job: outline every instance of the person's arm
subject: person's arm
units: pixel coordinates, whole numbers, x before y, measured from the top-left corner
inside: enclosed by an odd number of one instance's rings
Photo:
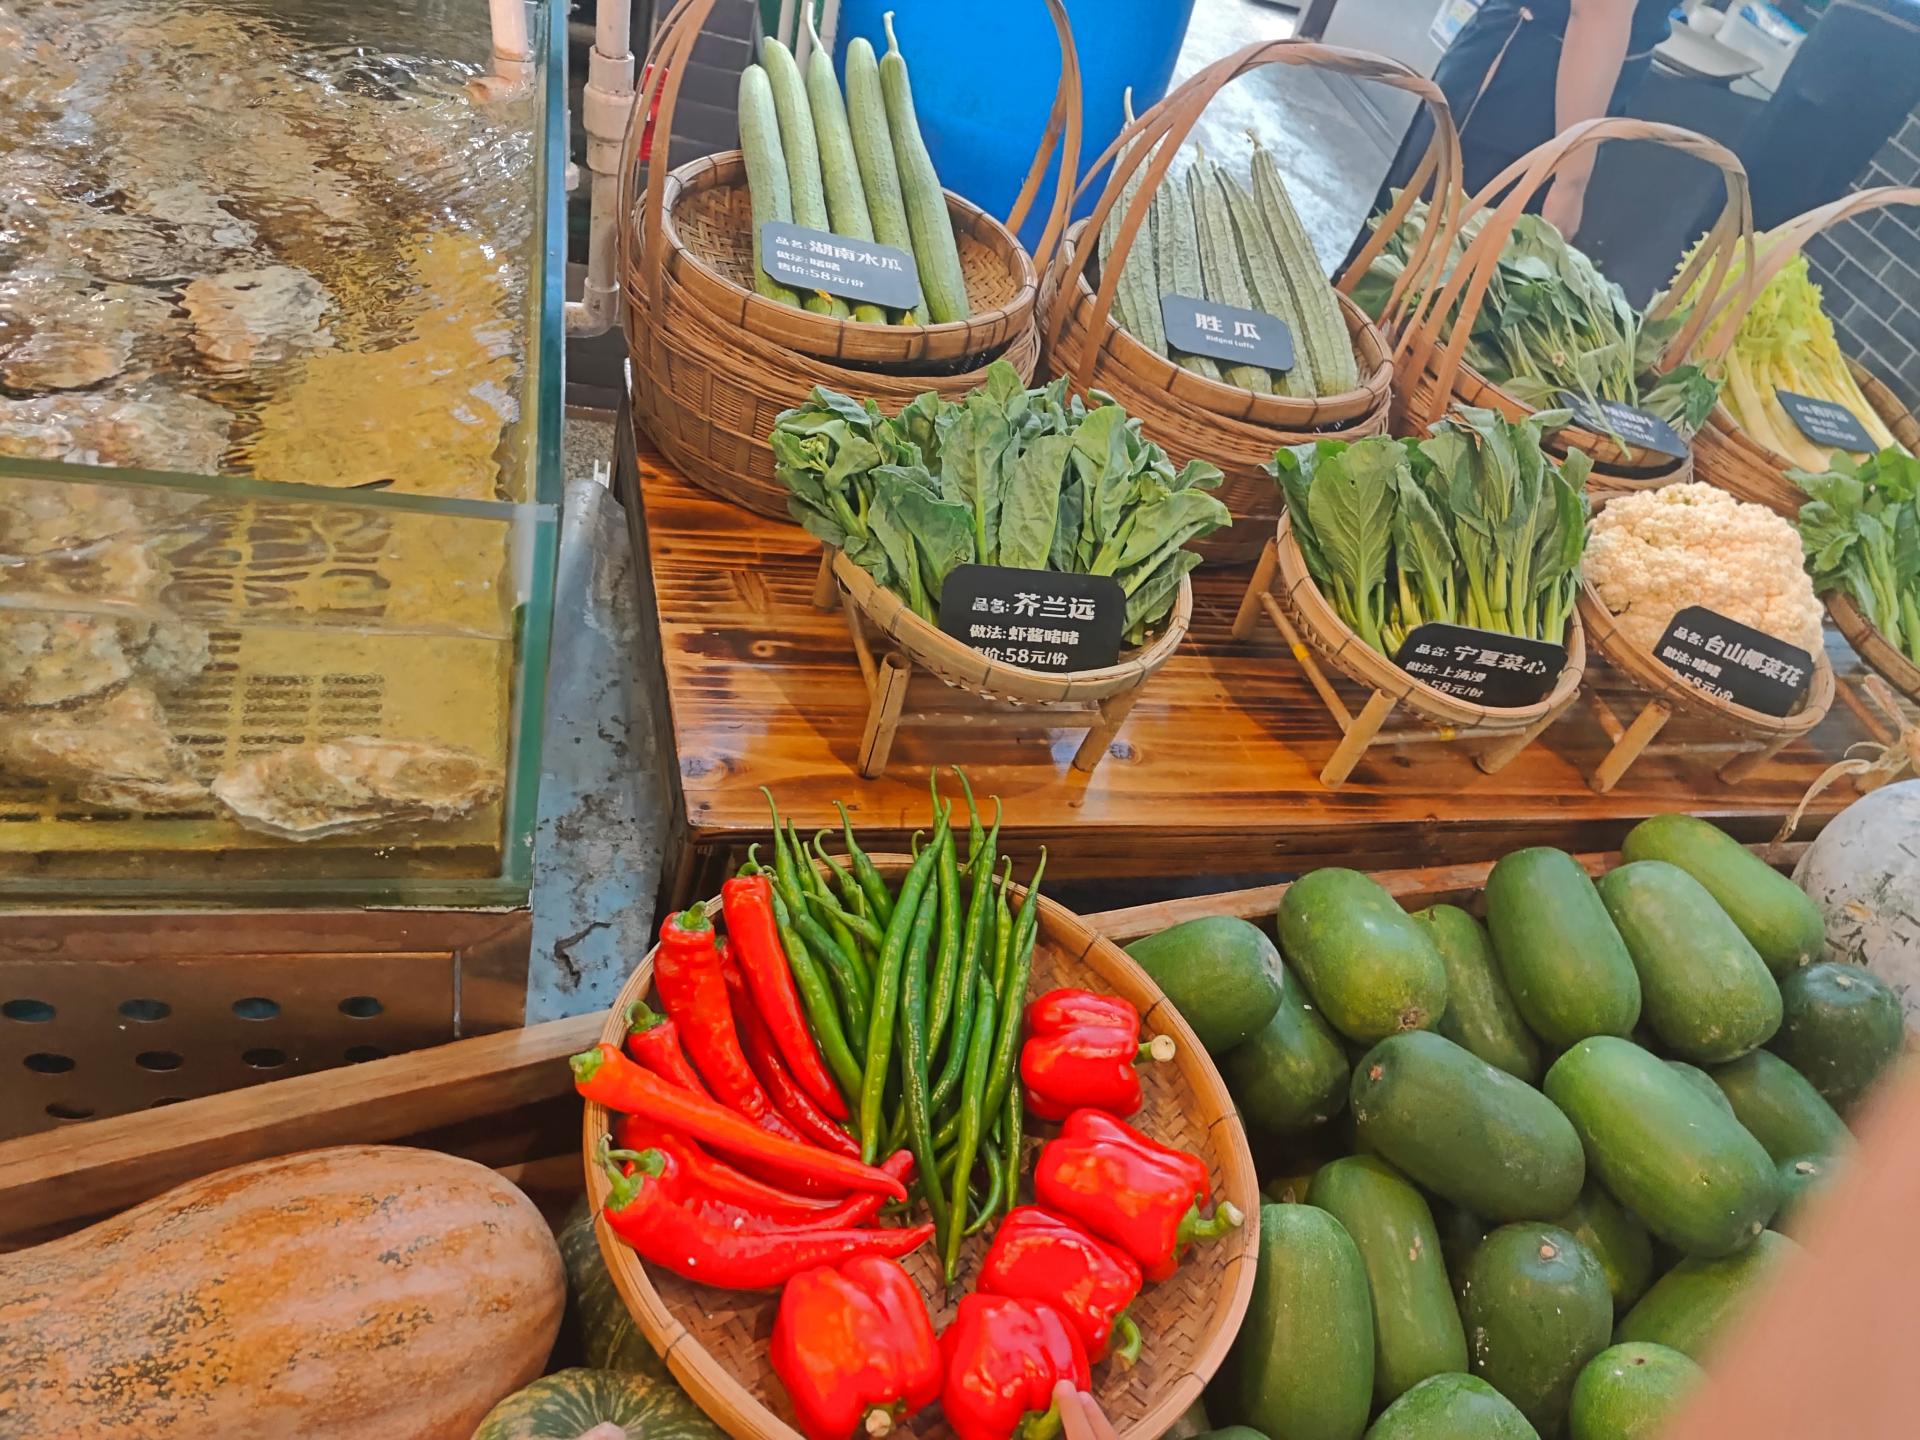
[[[1573,0],[1556,75],[1556,133],[1606,114],[1629,47],[1634,0]],[[1544,217],[1570,239],[1579,228],[1595,151],[1588,150],[1566,162],[1557,173],[1543,205]]]

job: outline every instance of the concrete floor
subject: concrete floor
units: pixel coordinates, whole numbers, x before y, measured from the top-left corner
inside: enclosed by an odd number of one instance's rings
[[[1329,269],[1346,253],[1386,172],[1397,137],[1383,135],[1378,119],[1362,102],[1357,83],[1298,66],[1268,65],[1231,83],[1208,106],[1192,136],[1209,156],[1245,177],[1252,146],[1246,132],[1252,129],[1275,155],[1289,191],[1323,263]],[[1252,0],[1197,0],[1175,73],[1176,86],[1211,62],[1255,42],[1291,37],[1298,13]]]

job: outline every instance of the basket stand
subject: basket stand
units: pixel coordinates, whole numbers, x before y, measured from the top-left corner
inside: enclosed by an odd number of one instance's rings
[[[1264,612],[1296,660],[1343,736],[1319,775],[1322,785],[1331,790],[1340,788],[1373,745],[1398,746],[1425,743],[1484,742],[1473,756],[1480,771],[1493,775],[1508,765],[1570,706],[1578,693],[1577,684],[1555,695],[1542,714],[1521,727],[1481,723],[1450,724],[1424,720],[1386,730],[1386,723],[1411,689],[1396,693],[1356,679],[1351,684],[1368,695],[1357,716],[1349,707],[1287,609],[1292,598],[1281,570],[1278,541],[1270,538],[1262,552],[1247,591],[1236,614],[1231,633],[1235,640],[1244,641],[1252,637],[1260,612]],[[1585,659],[1576,630],[1569,665],[1577,676]],[[1467,713],[1480,708],[1462,700],[1459,708]],[[1403,675],[1408,688],[1418,683]]]
[[[927,730],[1042,730],[1085,723],[1090,727],[1072,759],[1073,769],[1088,773],[1098,765],[1129,714],[1150,671],[1143,670],[1131,686],[1096,699],[1010,700],[957,687],[924,668],[869,621],[851,592],[842,588],[835,572],[836,551],[824,549],[812,600],[822,610],[842,608],[869,698],[855,765],[862,779],[873,779],[883,775],[902,723]]]

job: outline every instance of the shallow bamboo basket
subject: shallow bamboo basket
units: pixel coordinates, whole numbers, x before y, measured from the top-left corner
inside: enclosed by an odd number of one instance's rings
[[[1234,639],[1249,639],[1262,609],[1285,641],[1344,735],[1320,775],[1323,786],[1338,788],[1373,745],[1488,740],[1474,758],[1484,773],[1495,773],[1506,766],[1572,704],[1579,692],[1587,654],[1579,613],[1569,616],[1566,662],[1546,698],[1524,707],[1487,707],[1444,692],[1411,675],[1359,637],[1320,592],[1291,529],[1291,514],[1283,514],[1258,564],[1233,626]],[[1352,714],[1323,669],[1328,666],[1368,695],[1358,714]],[[1383,734],[1382,726],[1397,708],[1414,717],[1417,726]]]
[[[1388,304],[1400,340],[1395,350],[1396,433],[1424,433],[1456,403],[1494,408],[1516,421],[1534,412],[1465,362],[1465,346],[1507,239],[1531,200],[1542,193],[1566,160],[1610,140],[1644,140],[1696,155],[1714,165],[1725,178],[1728,195],[1714,226],[1674,284],[1649,312],[1650,319],[1670,316],[1696,280],[1705,275],[1709,293],[1717,293],[1737,253],[1744,252],[1751,268],[1751,217],[1746,174],[1732,152],[1708,138],[1676,126],[1622,118],[1602,118],[1577,124],[1514,162],[1462,205],[1459,219],[1490,209],[1489,218],[1444,282],[1421,293],[1403,289]],[[1686,478],[1691,461],[1632,446],[1574,424],[1547,437],[1550,450],[1581,449],[1595,460],[1595,489],[1652,488]],[[1661,358],[1663,369],[1685,362],[1709,317],[1701,309],[1690,316]]]
[[[788,514],[766,441],[774,416],[803,402],[816,385],[897,405],[928,389],[953,399],[978,386],[989,361],[1004,357],[1030,381],[1038,351],[1033,316],[1038,269],[1013,236],[1034,202],[1057,146],[1063,177],[1077,169],[1081,110],[1078,62],[1062,0],[1045,0],[1063,51],[1061,77],[1049,122],[1020,195],[1005,226],[950,191],[947,196],[973,315],[966,321],[923,327],[860,324],[779,304],[752,291],[752,215],[743,159],[737,150],[690,163],[670,173],[650,166],[637,201],[632,192],[643,134],[669,135],[684,73],[714,0],[679,0],[658,29],[647,63],[650,73],[630,112],[623,148],[617,235],[635,417],[692,482],[724,499],[778,519]],[[1046,256],[1066,224],[1067,185],[1056,190],[1039,254]],[[646,120],[658,94],[658,114]]]
[[[1920,668],[1890,643],[1844,591],[1833,591],[1822,597],[1825,608],[1839,630],[1862,660],[1897,690],[1910,699],[1920,701]]]
[[[1244,1133],[1220,1075],[1190,1028],[1150,978],[1123,951],[1064,908],[1041,896],[1031,992],[1071,985],[1121,995],[1141,1011],[1144,1035],[1169,1034],[1177,1044],[1175,1060],[1142,1068],[1145,1105],[1130,1121],[1153,1138],[1204,1157],[1213,1175],[1215,1202],[1232,1201],[1247,1217],[1243,1225],[1218,1242],[1193,1247],[1172,1280],[1145,1288],[1131,1312],[1150,1341],[1130,1371],[1107,1362],[1095,1368],[1093,1393],[1123,1440],[1156,1440],[1195,1399],[1225,1358],[1250,1300],[1258,1245],[1259,1186]],[[602,1223],[597,1232],[614,1284],[642,1332],[702,1409],[737,1440],[800,1440],[791,1406],[769,1363],[768,1348],[778,1297],[708,1288],[650,1268]],[[958,1286],[943,1292],[931,1246],[924,1246],[903,1261],[927,1295],[937,1328],[952,1320],[959,1296],[970,1291],[990,1239],[985,1233],[964,1243]],[[607,1199],[609,1184],[593,1159],[612,1122],[604,1106],[585,1105],[583,1136],[588,1197],[597,1214]],[[649,952],[626,982],[608,1015],[601,1039],[617,1045],[624,1041],[626,1008],[652,991],[653,952]],[[953,1433],[936,1404],[896,1431],[926,1440],[949,1440]],[[876,863],[895,880],[908,861],[884,856]],[[1039,1138],[1030,1136],[1025,1175]]]
[[[1297,66],[1348,75],[1412,93],[1428,105],[1436,124],[1420,177],[1395,205],[1394,223],[1409,210],[1430,178],[1439,197],[1435,213],[1446,216],[1459,174],[1458,139],[1438,88],[1395,60],[1305,41],[1258,42],[1200,71],[1124,130],[1092,166],[1075,199],[1105,173],[1091,216],[1068,231],[1046,272],[1040,304],[1044,370],[1065,376],[1075,392],[1103,391],[1143,420],[1146,432],[1178,464],[1197,458],[1216,464],[1226,477],[1218,493],[1236,522],[1193,546],[1212,561],[1248,560],[1260,553],[1282,504],[1279,491],[1263,468],[1279,447],[1316,439],[1354,439],[1386,433],[1393,367],[1386,337],[1346,294],[1372,261],[1371,247],[1339,281],[1341,307],[1361,378],[1354,390],[1306,400],[1259,394],[1195,374],[1143,345],[1113,321],[1110,310],[1121,270],[1177,151],[1209,103],[1233,79],[1267,65]],[[1137,174],[1138,192],[1118,216],[1114,242],[1096,286],[1097,237]],[[1441,256],[1444,224],[1436,223],[1420,258]]]
[[[1894,205],[1920,205],[1920,187],[1884,186],[1855,191],[1788,221],[1770,233],[1750,283],[1721,296],[1710,308],[1703,341],[1707,353],[1718,361],[1730,350],[1742,323],[1761,294],[1816,235],[1854,216]],[[1695,442],[1699,477],[1745,499],[1762,504],[1792,519],[1806,496],[1787,475],[1795,462],[1760,443],[1739,426],[1724,403],[1717,408]],[[1885,386],[1849,357],[1847,363],[1869,404],[1901,445],[1920,455],[1920,425]]]
[[[1190,576],[1184,576],[1161,633],[1110,667],[1069,673],[1044,672],[997,661],[927,622],[842,551],[825,548],[814,597],[818,608],[843,607],[870,700],[856,767],[866,779],[883,773],[901,723],[924,728],[1052,728],[1084,719],[1089,728],[1071,763],[1076,770],[1091,771],[1103,758],[1149,678],[1171,657],[1190,628],[1193,604]],[[955,695],[929,694],[944,687]],[[916,685],[916,671],[926,679]]]

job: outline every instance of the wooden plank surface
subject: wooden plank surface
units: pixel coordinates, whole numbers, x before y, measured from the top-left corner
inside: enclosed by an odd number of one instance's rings
[[[1335,727],[1304,677],[1271,632],[1240,645],[1228,633],[1251,566],[1197,570],[1194,628],[1180,650],[1150,682],[1099,768],[1084,775],[1068,765],[1082,731],[944,731],[922,736],[903,726],[886,776],[862,781],[854,767],[868,700],[842,616],[810,604],[820,547],[795,525],[763,519],[706,495],[643,448],[638,465],[653,590],[642,601],[656,610],[688,847],[710,863],[684,867],[672,899],[695,893],[723,858],[768,835],[764,784],[805,832],[836,822],[832,801],[843,798],[873,848],[896,847],[926,822],[928,766],[964,765],[979,793],[1003,796],[1008,810],[1003,847],[1024,858],[1051,846],[1049,874],[1063,878],[1271,876],[1326,862],[1381,869],[1487,858],[1532,842],[1592,852],[1614,848],[1634,821],[1676,810],[1710,816],[1745,841],[1765,840],[1824,767],[1869,734],[1846,704],[1739,787],[1714,777],[1728,754],[1646,756],[1611,795],[1594,795],[1585,781],[1608,743],[1585,698],[1500,775],[1483,775],[1459,745],[1376,748],[1342,791],[1327,792],[1315,778],[1337,741]],[[1629,720],[1641,698],[1597,659],[1587,680]],[[1808,812],[1803,839],[1852,796],[1843,785],[1827,792]],[[1863,672],[1844,640],[1829,630],[1830,650],[1843,685]],[[1714,741],[1714,734],[1682,716],[1660,738]]]

